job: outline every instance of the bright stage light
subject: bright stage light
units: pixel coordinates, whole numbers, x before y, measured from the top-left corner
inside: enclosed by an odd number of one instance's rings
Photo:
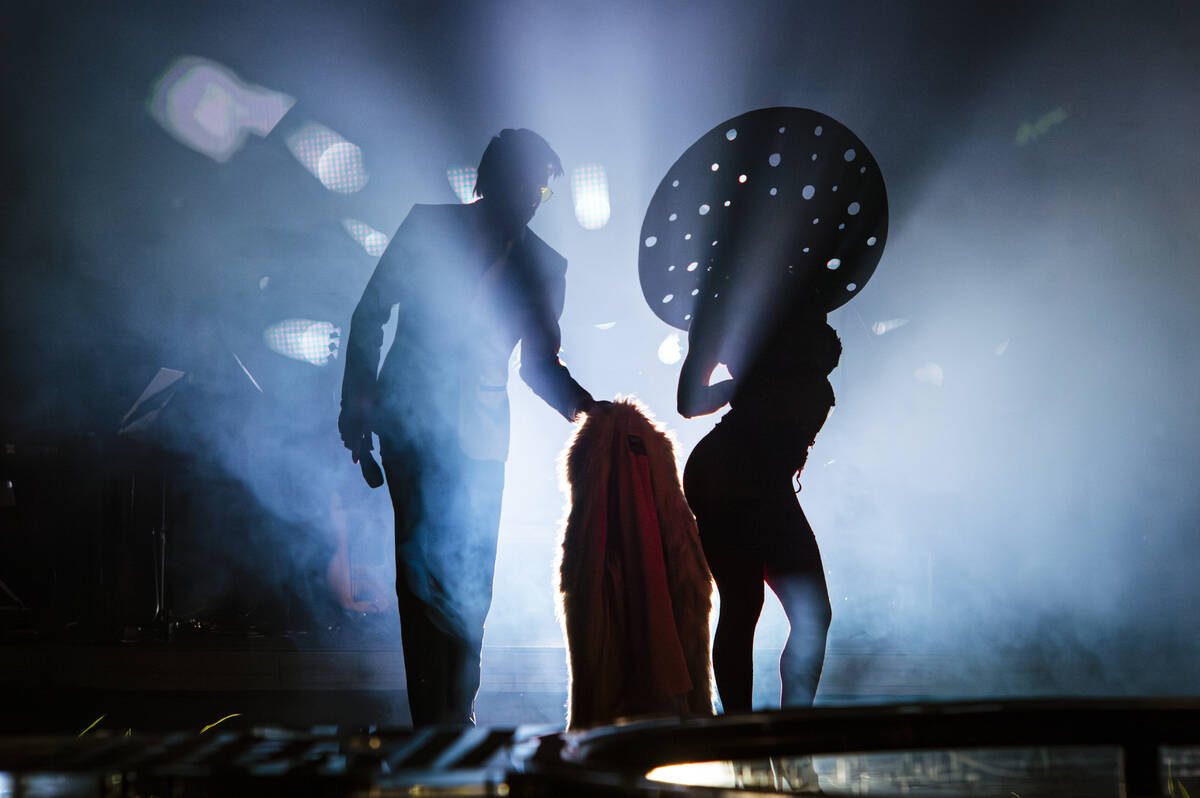
[[[892,319],[888,320],[875,322],[872,326],[872,331],[875,335],[880,336],[908,323],[908,319]]]
[[[580,225],[586,229],[593,230],[602,228],[610,220],[611,210],[606,172],[603,166],[596,164],[587,164],[573,170],[571,182],[575,216]]]
[[[325,365],[331,357],[336,357],[340,341],[340,330],[331,323],[304,319],[288,319],[270,326],[263,333],[264,342],[272,351],[290,358],[307,362],[319,366]]]
[[[185,56],[177,60],[154,85],[148,108],[150,114],[161,126],[183,144],[219,162],[225,162],[242,147],[249,132],[265,138],[294,104],[295,100],[285,94],[242,82],[233,72],[217,63],[194,56]]]
[[[478,198],[473,194],[477,176],[477,169],[473,167],[458,167],[447,170],[447,177],[451,187],[462,203],[467,204],[475,202]]]
[[[320,124],[311,122],[289,136],[286,141],[288,148],[301,164],[329,190],[345,194],[355,193],[366,185],[368,177],[363,164],[362,149],[347,141],[338,133]]]
[[[371,227],[365,223],[351,218],[342,219],[343,227],[363,248],[369,254],[375,257],[381,256],[387,247],[389,240],[387,235]]]
[[[672,365],[679,362],[682,357],[681,339],[679,333],[672,333],[663,340],[658,350],[658,356],[661,362],[668,365]]]
[[[731,788],[737,786],[733,763],[729,761],[712,761],[659,766],[645,775],[647,780],[662,783],[702,787]]]

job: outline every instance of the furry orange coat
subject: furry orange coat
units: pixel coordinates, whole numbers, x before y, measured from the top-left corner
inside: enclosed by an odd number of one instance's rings
[[[692,514],[683,495],[671,439],[634,400],[597,405],[579,425],[566,452],[563,472],[570,501],[562,541],[558,588],[560,617],[566,637],[570,675],[567,727],[573,729],[602,725],[620,718],[651,714],[708,715],[713,713],[709,623],[713,587]]]

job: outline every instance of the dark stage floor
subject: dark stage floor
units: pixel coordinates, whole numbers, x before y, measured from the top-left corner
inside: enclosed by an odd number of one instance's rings
[[[103,728],[158,730],[199,728],[233,713],[241,713],[226,723],[247,727],[268,724],[297,728],[322,727],[404,726],[409,723],[402,656],[399,647],[314,648],[308,640],[198,637],[167,643],[75,643],[27,639],[0,644],[0,681],[6,701],[0,716],[0,733],[78,732],[103,714]],[[564,722],[567,680],[565,651],[560,647],[484,647],[482,684],[476,707],[480,725],[513,727],[527,724],[561,727]],[[886,652],[830,651],[818,700],[819,704],[878,703],[928,698],[945,699],[964,694],[963,686],[947,679],[948,659]],[[761,650],[757,656],[756,701],[767,707],[778,689],[778,676],[772,671],[779,651]]]

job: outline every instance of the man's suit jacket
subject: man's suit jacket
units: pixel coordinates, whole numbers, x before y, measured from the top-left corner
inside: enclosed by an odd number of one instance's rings
[[[347,347],[342,408],[368,414],[370,426],[384,439],[394,436],[444,444],[455,438],[462,453],[479,460],[505,460],[508,446],[508,407],[506,386],[509,360],[517,341],[521,341],[521,376],[539,396],[570,420],[590,397],[558,359],[561,337],[558,321],[564,304],[566,260],[526,227],[507,251],[476,205],[415,205],[386,249],[353,315]],[[385,325],[394,306],[399,305],[396,337],[376,378]]]

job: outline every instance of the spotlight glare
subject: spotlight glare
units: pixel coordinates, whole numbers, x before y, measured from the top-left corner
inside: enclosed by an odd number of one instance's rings
[[[215,62],[192,55],[177,60],[155,84],[148,109],[151,116],[178,141],[218,162],[225,162],[242,147],[249,132],[261,137],[267,136],[296,102],[288,95],[243,82],[230,70]]]
[[[877,321],[872,326],[872,332],[879,337],[908,323],[907,319],[898,318],[884,321]]]
[[[571,184],[575,216],[581,226],[589,230],[595,230],[604,227],[611,217],[611,209],[606,171],[601,164],[586,164],[573,170]]]
[[[325,365],[331,357],[336,357],[340,341],[340,329],[328,322],[299,319],[286,319],[270,326],[263,332],[263,339],[268,348],[283,356],[321,366]]]
[[[363,222],[350,218],[346,218],[341,221],[343,227],[363,248],[369,254],[375,257],[381,256],[388,245],[388,236]]]
[[[671,333],[663,340],[658,349],[658,357],[660,361],[667,365],[672,365],[679,362],[682,358],[681,338],[679,333]]]
[[[463,204],[471,204],[479,198],[473,195],[477,177],[477,172],[476,168],[468,166],[447,169],[447,178],[452,189]]]
[[[297,160],[329,190],[345,194],[355,193],[366,185],[368,176],[363,165],[363,156],[361,148],[347,141],[338,133],[317,123],[308,123],[285,139],[287,146]]]

